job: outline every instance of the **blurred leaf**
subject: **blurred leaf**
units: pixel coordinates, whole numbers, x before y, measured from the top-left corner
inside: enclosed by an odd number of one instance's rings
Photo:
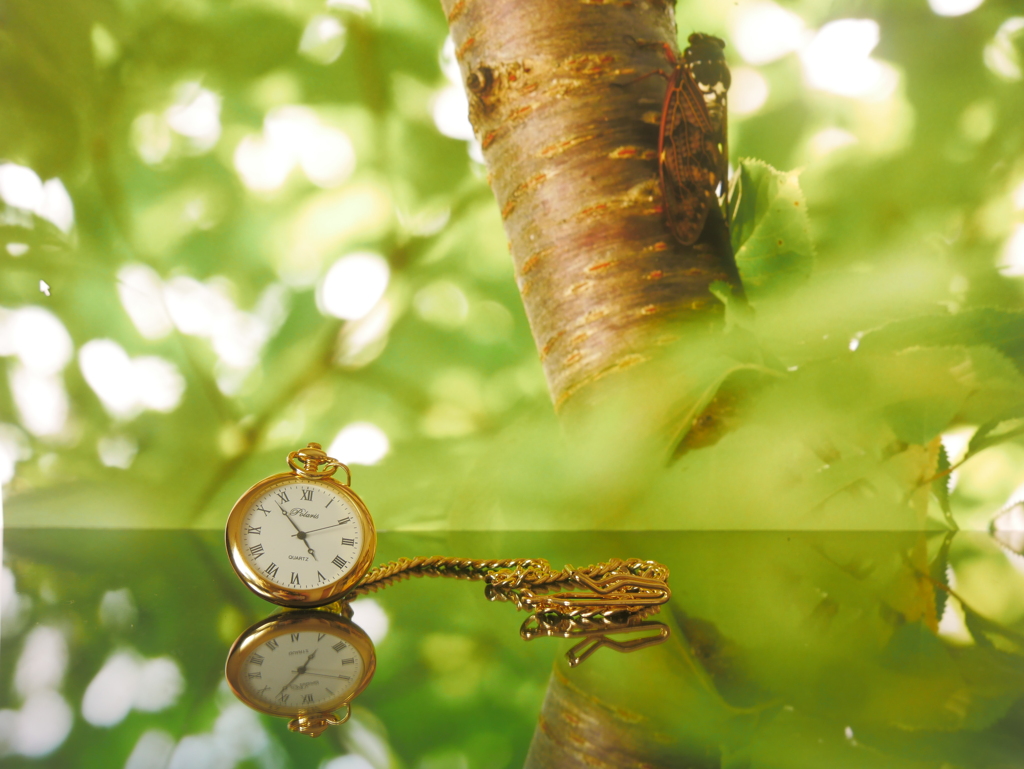
[[[867,333],[861,338],[859,349],[866,351],[898,350],[916,346],[968,346],[989,345],[1008,357],[1019,370],[1024,371],[1024,313],[992,308],[965,309],[955,314],[930,315],[896,321]]]

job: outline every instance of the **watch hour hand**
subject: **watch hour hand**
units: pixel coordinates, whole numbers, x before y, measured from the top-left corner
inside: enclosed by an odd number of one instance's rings
[[[283,515],[296,530],[296,534],[291,536],[296,536],[306,544],[307,552],[317,561],[315,553],[308,543],[305,542],[307,533],[303,531],[298,527],[293,518],[278,500],[274,501],[280,509]]]

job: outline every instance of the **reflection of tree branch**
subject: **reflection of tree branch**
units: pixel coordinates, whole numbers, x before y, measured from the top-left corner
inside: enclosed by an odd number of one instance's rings
[[[238,589],[238,581],[230,576],[228,571],[222,567],[223,545],[218,551],[218,558],[214,559],[209,548],[203,545],[198,532],[190,531],[190,539],[192,540],[197,557],[206,567],[208,581],[218,588],[217,594],[227,603],[238,610],[242,617],[248,617],[251,610],[246,604],[245,597]]]

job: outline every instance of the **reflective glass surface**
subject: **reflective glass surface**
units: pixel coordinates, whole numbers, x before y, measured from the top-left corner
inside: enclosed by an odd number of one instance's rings
[[[486,600],[483,582],[438,578],[401,580],[354,603],[352,621],[372,641],[377,670],[351,705],[351,719],[314,739],[288,730],[287,719],[258,713],[233,694],[224,677],[229,648],[245,629],[280,611],[247,591],[228,566],[221,532],[40,530],[5,531],[0,678],[0,749],[4,767],[324,767],[328,769],[570,767],[1016,767],[1024,754],[1024,570],[1021,558],[985,534],[847,533],[605,533],[381,534],[377,560],[435,554],[477,558],[548,558],[552,564],[581,566],[615,557],[654,558],[671,568],[672,599],[637,632],[523,639],[521,628],[527,616],[510,604]],[[298,654],[281,689],[299,698],[319,690],[329,649],[297,648],[312,637],[284,633],[279,650]]]

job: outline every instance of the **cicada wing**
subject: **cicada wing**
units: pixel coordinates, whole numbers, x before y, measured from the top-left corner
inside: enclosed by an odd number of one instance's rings
[[[684,245],[692,245],[699,237],[703,229],[710,205],[717,204],[717,187],[720,179],[721,151],[701,92],[689,70],[684,65],[676,68],[670,81],[662,118],[659,160],[662,190],[667,221],[675,237]]]

